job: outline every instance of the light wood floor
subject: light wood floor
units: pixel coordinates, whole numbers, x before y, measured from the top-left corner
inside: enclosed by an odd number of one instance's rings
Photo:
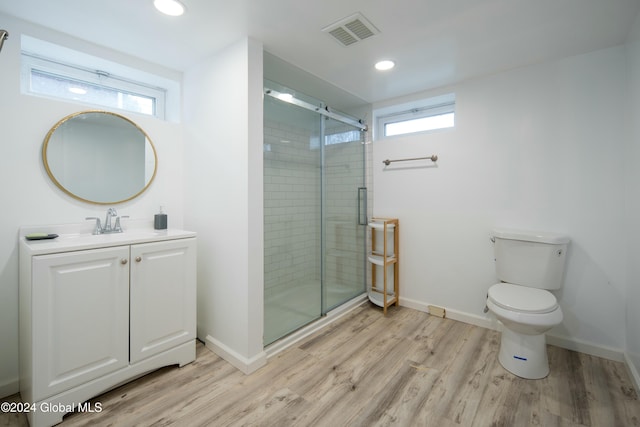
[[[497,332],[403,308],[392,307],[385,318],[377,307],[366,304],[344,318],[270,360],[267,366],[247,377],[199,344],[197,361],[182,368],[172,367],[162,369],[96,398],[103,406],[102,413],[75,413],[66,418],[61,426],[158,426],[164,425],[193,426],[316,426],[480,426],[575,426],[622,427],[640,425],[640,403],[624,364],[548,346],[551,374],[543,380],[523,380],[505,371],[496,360],[500,337]],[[26,419],[0,414],[0,425],[26,425]]]

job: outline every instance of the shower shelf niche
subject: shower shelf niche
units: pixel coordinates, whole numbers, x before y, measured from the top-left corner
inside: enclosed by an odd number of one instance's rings
[[[386,316],[388,306],[394,305],[398,306],[399,302],[399,223],[398,218],[373,218],[368,225],[371,230],[371,250],[368,256],[368,260],[371,265],[371,286],[368,292],[368,296],[371,302],[383,308],[383,312]]]

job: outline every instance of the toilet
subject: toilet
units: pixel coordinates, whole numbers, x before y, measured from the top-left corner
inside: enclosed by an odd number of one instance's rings
[[[570,240],[567,236],[555,233],[502,229],[494,229],[491,238],[494,243],[495,264],[497,277],[501,282],[489,287],[486,303],[487,307],[503,325],[499,355],[499,361],[506,370],[520,377],[528,379],[538,379],[546,377],[549,372],[545,334],[549,330],[563,321],[563,313],[555,297],[549,290],[559,290],[563,284],[566,250]]]

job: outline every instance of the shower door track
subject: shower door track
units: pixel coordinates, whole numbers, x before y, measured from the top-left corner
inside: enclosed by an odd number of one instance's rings
[[[329,106],[323,104],[317,105],[295,98],[291,94],[280,92],[264,86],[264,94],[277,99],[281,101],[289,103],[320,114],[338,121],[355,127],[363,131],[367,131],[368,128],[366,124],[361,120],[349,117],[345,115],[331,110]]]

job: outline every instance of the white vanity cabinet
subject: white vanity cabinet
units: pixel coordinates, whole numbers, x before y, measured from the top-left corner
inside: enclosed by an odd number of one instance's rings
[[[195,359],[196,315],[196,240],[194,232],[169,231],[164,233],[153,232],[149,235],[90,236],[39,242],[20,240],[20,386],[23,402],[32,404],[34,410],[27,413],[32,426],[51,426],[61,421],[68,408],[76,409],[88,399],[150,371],[172,364],[185,365]]]
[[[31,318],[32,367],[33,399],[38,401],[127,366],[129,362],[129,347],[128,343],[129,327],[129,265],[120,261],[129,259],[129,247],[117,247],[83,251],[34,256],[32,260],[32,309]]]
[[[155,243],[131,245],[130,324],[130,362],[134,363],[185,342],[196,339],[196,278],[195,239],[184,239]]]

